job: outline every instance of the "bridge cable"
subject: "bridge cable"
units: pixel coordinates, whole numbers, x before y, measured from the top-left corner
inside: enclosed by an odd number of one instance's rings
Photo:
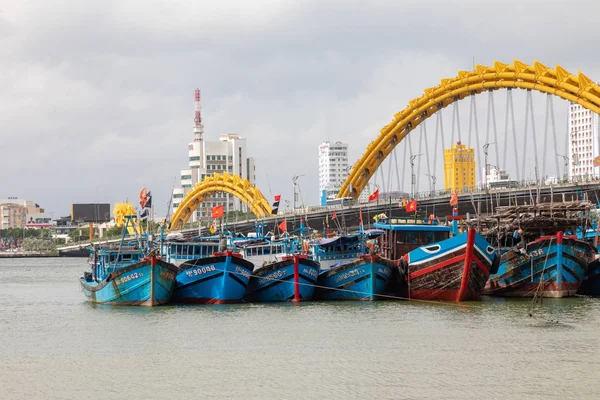
[[[477,153],[477,165],[481,166],[481,153],[479,150],[481,149],[480,144],[477,113],[476,98],[474,94],[472,95],[473,111],[473,119],[475,132],[475,136],[477,148],[476,155]],[[475,180],[477,176],[478,175],[477,171],[475,171]],[[481,172],[478,173],[481,174]]]
[[[413,175],[412,177],[413,170],[411,166],[409,165],[408,167],[409,172],[410,176],[409,182],[410,188],[409,193],[411,193],[411,197],[414,193],[413,192]],[[409,131],[407,135],[408,139],[409,155],[410,156],[409,160],[410,165],[410,159],[411,158],[413,157],[414,153],[413,154],[412,139]],[[406,166],[406,161],[405,163],[405,168]]]
[[[559,154],[556,128],[554,111],[553,100],[553,96],[548,93],[548,97],[550,104],[550,116],[553,134],[553,138],[555,153],[556,170],[557,174],[556,178],[559,179],[560,173],[559,166],[560,166],[558,153]],[[600,140],[600,135],[599,138]]]
[[[424,129],[425,121],[424,121],[420,124],[419,137],[418,155],[419,155],[417,162],[418,162],[417,167],[417,172],[415,177],[416,181],[415,190],[415,194],[420,192],[419,191],[419,187],[421,167],[421,162],[422,148],[424,133]]]
[[[402,182],[401,191],[404,191],[404,187],[406,170],[406,162],[407,158],[406,156],[408,145],[407,141],[403,140],[404,147],[403,160],[404,166],[401,179]]]
[[[535,170],[535,174],[536,184],[539,184],[540,173],[539,166],[539,158],[537,148],[538,150],[537,141],[537,137],[535,125],[535,116],[532,95],[532,91],[528,90],[527,94],[529,103],[531,119],[531,127],[534,151]],[[539,196],[539,190],[538,193]]]
[[[427,137],[427,120],[426,120],[422,123],[423,129],[423,135],[425,138],[425,150],[427,169],[427,174],[429,182],[430,192],[433,190],[432,187],[433,181],[431,167],[429,148]],[[435,170],[434,173],[435,175]]]
[[[521,166],[521,170],[522,172],[521,177],[524,181],[526,176],[527,150],[527,138],[529,122],[529,99],[531,95],[531,91],[527,90],[527,95],[525,111],[525,125],[523,135],[523,163]]]
[[[436,169],[437,159],[436,154],[437,146],[439,135],[439,122],[440,124],[442,110],[440,109],[436,114],[436,118],[435,133],[433,145],[433,173],[435,174],[437,170]],[[443,143],[442,145],[442,155],[444,152]]]
[[[378,168],[381,176],[381,185],[382,191],[385,191],[385,181],[383,161],[382,159],[380,166],[380,168]]]
[[[516,131],[516,126],[514,112],[514,105],[512,97],[512,89],[509,88],[507,91],[508,98],[509,108],[511,114],[512,126],[513,139],[514,149],[514,157],[517,177],[517,181],[520,181],[519,169],[518,152],[517,136]],[[505,159],[506,157],[506,148],[505,150]],[[508,121],[508,116],[507,119]]]
[[[398,193],[400,193],[402,189],[400,185],[400,175],[398,165],[397,154],[396,147],[393,152],[394,161],[395,165],[396,173],[397,185],[397,189]],[[406,145],[405,148],[406,150]]]
[[[492,123],[494,135],[494,144],[496,155],[495,162],[497,167],[499,168],[499,146],[497,126],[495,109],[494,92],[493,90],[490,90],[489,95],[490,93],[491,103]],[[504,165],[503,168],[507,168]]]
[[[572,159],[569,150],[569,139],[570,135],[569,126],[569,118],[567,118],[567,125],[566,130],[567,134],[565,136],[565,140],[564,151],[567,156],[569,160],[568,168],[572,168],[571,163]],[[571,174],[571,171],[565,166],[566,171],[562,172],[565,174],[569,177],[574,176],[574,168],[573,170],[573,174]]]
[[[440,140],[442,156],[442,160],[444,159],[445,149],[444,139],[443,122],[443,116],[441,108],[438,112],[439,116],[439,120],[438,118],[439,124]],[[435,156],[434,158],[434,162],[436,160]],[[435,172],[435,167],[434,170]]]
[[[548,174],[546,174],[547,146],[548,139],[549,121],[549,117],[550,111],[549,113],[550,101],[550,94],[546,94],[546,106],[545,117],[543,142],[542,161],[542,165],[541,176],[544,177]]]
[[[390,193],[391,191],[391,187],[392,169],[392,157],[389,157],[388,155],[388,178],[387,193]],[[393,154],[395,150],[395,147],[392,151]]]

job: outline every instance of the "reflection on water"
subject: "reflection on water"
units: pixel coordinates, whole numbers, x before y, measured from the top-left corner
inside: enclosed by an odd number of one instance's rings
[[[77,279],[86,266],[84,259],[50,259],[0,261],[0,398],[62,399],[67,398],[257,398],[356,398],[423,399],[506,398],[531,399],[600,398],[600,299],[544,299],[542,304],[533,307],[530,299],[487,298],[482,302],[445,303],[393,301],[369,302],[312,302],[304,303],[145,307],[114,307],[87,303],[79,290]]]

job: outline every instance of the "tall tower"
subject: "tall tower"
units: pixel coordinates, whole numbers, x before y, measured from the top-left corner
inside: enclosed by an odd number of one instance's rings
[[[444,186],[445,190],[450,190],[456,193],[475,188],[475,161],[473,148],[468,148],[459,141],[453,147],[444,151]]]
[[[328,141],[319,144],[319,186],[321,205],[325,205],[327,199],[334,199],[348,175],[348,143],[338,142],[332,143]]]
[[[195,106],[194,130],[194,142],[201,142],[203,139],[204,127],[202,123],[201,111],[200,98],[200,89],[196,89],[194,94]]]
[[[568,121],[569,125],[568,155],[569,159],[569,178],[584,179],[592,176],[597,177],[600,175],[600,167],[594,166],[594,159],[600,154],[600,142],[599,119],[597,114],[575,103],[569,102],[569,117]]]

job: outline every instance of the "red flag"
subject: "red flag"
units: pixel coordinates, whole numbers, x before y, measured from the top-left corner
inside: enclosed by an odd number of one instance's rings
[[[336,214],[334,211],[332,215],[332,220],[336,218]]]
[[[417,201],[415,200],[408,202],[406,206],[406,212],[411,212],[416,211],[417,207]]]
[[[455,193],[451,195],[450,203],[448,203],[452,206],[454,206],[458,204],[458,197],[456,193]]]
[[[214,219],[223,217],[224,213],[224,207],[223,205],[219,205],[219,206],[212,207],[211,211],[212,215],[213,220]]]
[[[600,167],[600,156],[598,156],[593,159],[593,166],[596,167]]]
[[[283,232],[287,232],[287,225],[286,220],[285,220],[281,222],[278,226],[279,230]]]
[[[369,196],[368,201],[371,201],[378,200],[379,196],[379,192],[377,188],[374,192]]]

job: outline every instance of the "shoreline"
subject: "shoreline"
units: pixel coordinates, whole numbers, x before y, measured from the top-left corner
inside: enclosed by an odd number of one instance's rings
[[[55,254],[43,252],[0,252],[0,259],[6,258],[10,259],[15,258],[55,258],[60,257],[58,253]]]

